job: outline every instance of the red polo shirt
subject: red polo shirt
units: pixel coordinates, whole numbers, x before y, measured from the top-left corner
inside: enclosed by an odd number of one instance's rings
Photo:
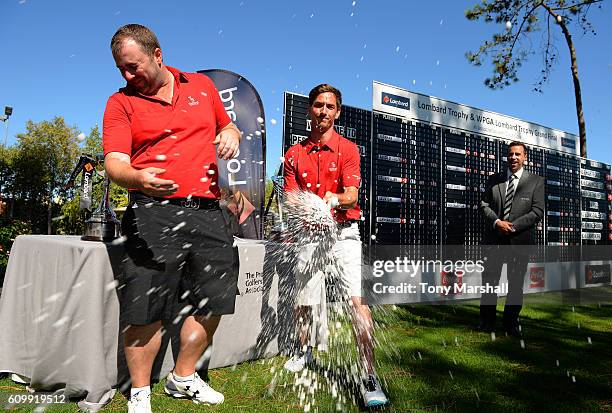
[[[337,194],[344,192],[344,188],[351,186],[360,188],[360,155],[356,144],[341,136],[334,131],[330,140],[325,144],[319,147],[316,143],[309,138],[289,148],[285,155],[284,166],[284,191],[299,189],[312,192],[323,198],[327,191]],[[331,210],[337,222],[342,222],[348,220],[360,220],[360,209],[357,205],[350,210]]]
[[[172,105],[157,98],[143,95],[127,85],[109,98],[104,115],[103,130],[104,155],[110,152],[119,152],[127,154],[131,157],[131,166],[137,169],[152,167],[164,168],[166,172],[158,177],[172,180],[180,186],[177,192],[170,197],[177,198],[191,196],[211,198],[219,198],[216,146],[212,143],[219,131],[230,123],[218,93],[212,81],[204,75],[195,73],[186,73],[167,66],[175,78]]]

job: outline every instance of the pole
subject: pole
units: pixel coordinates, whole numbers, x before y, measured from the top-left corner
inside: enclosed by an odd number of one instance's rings
[[[8,133],[8,116],[5,121],[4,119],[5,125],[5,132],[4,147],[8,146],[7,145]]]

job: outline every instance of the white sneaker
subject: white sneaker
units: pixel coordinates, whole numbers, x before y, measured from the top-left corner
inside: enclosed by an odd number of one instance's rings
[[[194,372],[194,379],[187,381],[176,381],[172,372],[170,372],[167,377],[167,381],[164,389],[166,394],[176,398],[189,398],[196,404],[201,403],[214,405],[223,403],[224,397],[222,393],[216,391],[200,378],[198,374]]]
[[[383,391],[379,382],[375,375],[371,374],[366,378],[364,378],[361,382],[360,388],[362,396],[364,400],[366,407],[371,407],[382,406],[388,403],[388,399]]]
[[[130,397],[130,399],[128,402],[128,413],[152,413],[150,401],[151,394],[144,391],[141,391]]]
[[[302,370],[313,363],[313,358],[312,351],[309,346],[307,352],[302,352],[293,356],[285,362],[284,367],[287,370],[294,373]]]

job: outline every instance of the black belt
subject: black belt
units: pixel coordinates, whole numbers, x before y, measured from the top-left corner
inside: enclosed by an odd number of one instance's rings
[[[130,192],[130,202],[139,200],[150,201],[155,201],[160,203],[163,205],[170,204],[184,208],[195,209],[202,209],[209,210],[220,209],[219,201],[216,199],[199,197],[177,198],[170,198],[152,197],[140,192]]]
[[[351,227],[353,223],[359,222],[355,220],[345,220],[347,221],[343,221],[339,223],[338,224],[338,228],[342,228],[340,229]]]

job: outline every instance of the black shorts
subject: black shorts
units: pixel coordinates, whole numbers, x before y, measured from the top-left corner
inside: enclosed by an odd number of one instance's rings
[[[173,320],[182,315],[220,315],[233,313],[237,288],[239,262],[238,255],[227,220],[218,205],[207,206],[208,209],[194,209],[168,203],[139,194],[131,193],[129,205],[122,220],[122,234],[127,237],[124,243],[125,253],[121,273],[116,275],[123,320],[129,324],[143,325],[162,320]]]

